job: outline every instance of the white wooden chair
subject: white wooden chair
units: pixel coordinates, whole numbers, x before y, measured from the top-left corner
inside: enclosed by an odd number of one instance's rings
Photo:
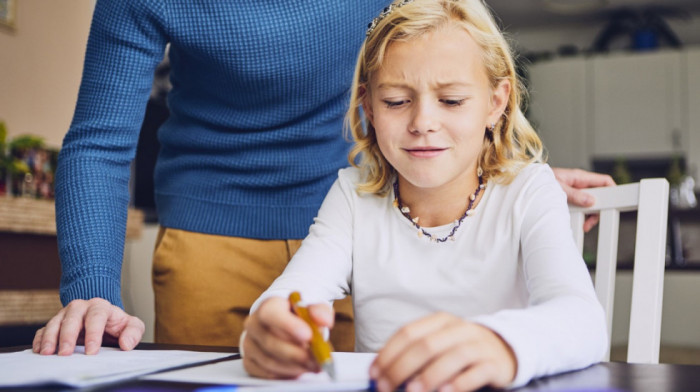
[[[582,208],[570,205],[571,224],[576,244],[582,253],[583,247],[583,225],[586,214],[599,212],[600,216],[595,275],[595,288],[597,296],[605,311],[607,322],[608,336],[611,336],[617,254],[619,219],[619,212],[637,210],[637,223],[633,273],[633,280],[627,362],[634,363],[658,363],[659,357],[666,240],[669,186],[664,178],[642,179],[639,183],[608,187],[587,189],[586,191],[595,197],[595,205],[588,208]],[[609,360],[610,351],[609,347],[605,360]]]

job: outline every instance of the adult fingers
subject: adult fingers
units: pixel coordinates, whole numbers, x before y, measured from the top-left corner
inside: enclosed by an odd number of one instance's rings
[[[556,168],[552,168],[556,179],[561,184],[566,184],[579,189],[615,185],[615,183],[611,176],[603,174],[578,169]]]
[[[591,172],[586,171],[578,169],[573,171],[573,181],[572,185],[577,188],[588,188],[608,186],[612,186],[616,185],[614,180],[610,175]]]
[[[43,329],[43,333],[42,335],[39,350],[40,355],[51,355],[55,352],[61,325],[65,312],[65,308],[63,308],[50,320]]]
[[[99,302],[94,302],[88,307],[85,318],[85,333],[84,337],[85,351],[87,355],[92,355],[97,354],[102,344],[103,337],[110,314],[109,303],[105,306]]]
[[[131,350],[136,347],[141,340],[145,331],[145,326],[143,322],[139,318],[132,316],[127,316],[127,323],[125,327],[121,332],[119,336],[119,345],[122,350],[127,351]]]
[[[45,328],[43,327],[36,331],[35,336],[32,343],[32,351],[35,353],[39,353],[41,347],[41,343]]]
[[[594,204],[595,200],[593,196],[589,194],[584,191],[577,189],[567,184],[560,184],[567,196],[567,201],[572,204],[583,207],[588,207]]]
[[[64,316],[60,323],[58,355],[71,355],[74,351],[80,333],[84,326],[84,320],[88,307],[88,303],[85,301],[80,300],[76,301],[73,301],[66,306]]]
[[[599,221],[599,214],[591,214],[586,217],[583,228],[586,233],[590,231]]]

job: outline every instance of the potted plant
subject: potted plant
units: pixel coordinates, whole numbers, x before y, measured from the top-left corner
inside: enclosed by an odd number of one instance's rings
[[[18,196],[37,197],[37,182],[35,176],[41,165],[41,161],[46,160],[39,157],[45,153],[44,146],[44,141],[42,137],[31,135],[21,135],[12,139],[9,143],[9,156],[10,161],[8,167],[10,178],[11,191],[13,195]]]

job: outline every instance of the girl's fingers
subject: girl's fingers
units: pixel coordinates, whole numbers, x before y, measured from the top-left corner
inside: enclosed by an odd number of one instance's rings
[[[293,341],[303,344],[308,343],[311,338],[311,330],[305,322],[291,312],[290,304],[287,299],[279,298],[270,298],[264,302],[252,317],[257,322],[263,326],[266,330],[284,340]]]
[[[466,369],[452,381],[442,386],[438,391],[447,391],[451,392],[456,391],[475,391],[488,385],[491,385],[490,380],[492,371],[491,371],[490,366],[479,364]]]
[[[399,368],[406,373],[400,374],[399,384],[410,377],[414,380],[408,384],[420,384],[424,386],[424,390],[434,390],[439,386],[450,380],[462,370],[470,366],[481,357],[479,344],[474,341],[478,339],[478,331],[474,328],[474,325],[461,320],[457,320],[425,339],[415,343],[399,360],[393,367]],[[387,373],[391,380],[391,369]]]
[[[334,311],[332,307],[324,303],[319,304],[315,304],[308,306],[309,313],[316,324],[320,327],[325,327],[332,328],[334,323]]]
[[[270,329],[276,329],[279,331],[284,331],[284,327],[279,327],[272,325],[262,323],[259,316],[256,311],[249,319],[246,324],[246,338],[244,342],[245,346],[244,350],[247,356],[254,355],[247,351],[249,345],[247,344],[250,340],[250,346],[254,345],[259,352],[267,357],[275,358],[279,362],[288,364],[292,366],[300,366],[305,367],[307,371],[316,369],[308,348],[308,341],[305,343],[299,343],[293,337],[286,333],[279,332],[274,334]]]
[[[412,389],[411,384],[419,384],[422,390],[435,390],[439,387],[448,383],[455,378],[462,372],[479,363],[482,353],[480,353],[472,346],[468,344],[457,345],[445,352],[430,363],[406,386],[409,391]]]
[[[274,353],[268,352],[265,348],[261,347],[255,339],[251,339],[251,335],[255,335],[249,330],[244,343],[245,349],[244,366],[249,373],[255,376],[269,378],[295,378],[302,374],[310,371],[307,363],[303,362],[299,363],[289,362],[281,358]]]
[[[456,318],[446,313],[438,313],[411,323],[401,328],[387,343],[380,351],[370,369],[370,377],[382,384],[395,388],[411,376],[426,363],[430,359],[425,355],[406,355],[411,349],[423,342],[427,345],[431,344],[431,337]]]

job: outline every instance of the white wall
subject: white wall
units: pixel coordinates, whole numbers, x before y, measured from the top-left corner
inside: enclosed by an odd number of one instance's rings
[[[152,255],[159,228],[157,224],[145,225],[140,238],[126,241],[122,271],[122,297],[125,311],[141,319],[146,327],[142,342],[154,342],[154,324],[155,320],[154,297],[152,282]]]
[[[59,147],[72,119],[81,76],[85,49],[95,0],[48,1],[44,0],[19,0],[17,4],[16,30],[0,29],[0,119],[7,123],[9,138],[21,134],[32,134],[44,137],[49,146]]]

